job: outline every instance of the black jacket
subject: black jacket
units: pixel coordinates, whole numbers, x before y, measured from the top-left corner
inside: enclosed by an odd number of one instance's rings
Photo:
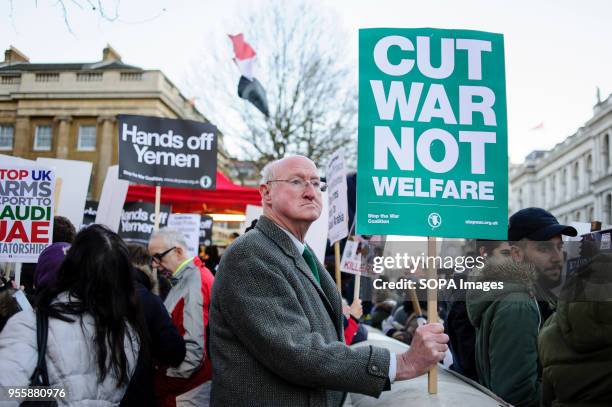
[[[150,340],[149,345],[149,357],[145,358],[140,353],[135,372],[131,380],[125,395],[120,406],[156,406],[153,381],[154,371],[154,363],[158,363],[177,367],[185,357],[186,350],[184,340],[179,334],[160,298],[149,291],[144,285],[137,281],[136,287],[137,294],[141,304]]]

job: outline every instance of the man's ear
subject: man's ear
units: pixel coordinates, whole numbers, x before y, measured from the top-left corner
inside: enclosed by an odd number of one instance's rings
[[[512,245],[510,249],[510,253],[513,260],[517,262],[523,262],[525,258],[525,254],[523,249],[520,247],[516,245]]]
[[[176,252],[177,256],[181,257],[186,254],[184,249],[183,248],[183,247],[177,245],[175,251],[176,249]]]
[[[259,191],[262,198],[262,201],[265,203],[269,203],[271,200],[270,194],[270,190],[269,185],[265,184],[261,184],[259,187]]]

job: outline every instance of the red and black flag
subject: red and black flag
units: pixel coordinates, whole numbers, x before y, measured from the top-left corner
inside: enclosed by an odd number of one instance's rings
[[[235,35],[229,35],[233,45],[235,56],[234,60],[241,72],[241,76],[238,85],[238,95],[242,98],[250,102],[267,117],[269,117],[269,112],[266,94],[264,88],[254,76],[253,71],[256,55],[255,51],[244,39],[242,33]]]

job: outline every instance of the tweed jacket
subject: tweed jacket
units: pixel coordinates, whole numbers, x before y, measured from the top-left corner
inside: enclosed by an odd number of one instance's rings
[[[225,251],[215,277],[210,314],[211,346],[211,357],[213,365],[213,380],[211,398],[212,406],[341,406],[349,391],[378,397],[383,390],[388,378],[390,354],[387,350],[374,347],[349,348],[344,342],[341,301],[333,279],[317,260],[321,282],[319,286],[306,262],[286,233],[268,218],[262,215],[254,229],[240,237]]]

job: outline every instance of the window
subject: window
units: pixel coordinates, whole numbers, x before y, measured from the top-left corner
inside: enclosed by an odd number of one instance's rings
[[[12,150],[13,148],[14,129],[12,125],[0,125],[0,150]]]
[[[94,151],[96,147],[96,125],[85,125],[79,127],[77,150],[84,151]]]
[[[40,125],[36,127],[35,136],[33,149],[36,151],[50,151],[52,146],[52,127],[49,125]]]

